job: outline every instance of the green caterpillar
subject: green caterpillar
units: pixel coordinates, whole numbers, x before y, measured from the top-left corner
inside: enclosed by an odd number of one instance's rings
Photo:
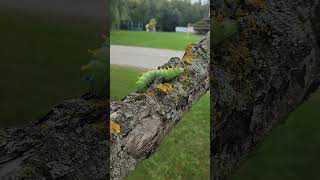
[[[141,92],[146,90],[147,86],[155,79],[159,77],[163,78],[165,81],[169,81],[174,78],[181,74],[183,71],[184,73],[184,69],[179,67],[175,67],[171,68],[154,70],[149,71],[145,73],[143,73],[141,77],[140,76],[137,82],[136,82],[138,90],[139,91]]]

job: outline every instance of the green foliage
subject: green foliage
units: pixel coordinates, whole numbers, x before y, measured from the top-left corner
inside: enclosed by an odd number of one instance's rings
[[[211,36],[210,41],[211,39],[211,45],[216,46],[220,44],[226,40],[227,39],[231,37],[237,32],[238,32],[238,26],[237,22],[227,19],[223,20],[222,22],[218,22],[217,20],[212,19],[211,22]]]
[[[112,5],[111,10],[112,21],[114,25],[119,22],[119,19],[125,20],[129,20],[137,22],[142,22],[145,24],[147,24],[151,18],[156,18],[158,22],[157,24],[162,31],[174,31],[176,26],[186,26],[190,23],[194,23],[199,20],[203,18],[208,16],[209,5],[202,5],[198,3],[193,4],[187,0],[170,0],[172,1],[164,0],[127,0],[123,2],[124,0],[112,0],[111,5]],[[122,17],[120,18],[118,12],[122,12]],[[112,26],[117,28],[118,26]],[[115,5],[113,2],[115,1]]]
[[[138,80],[136,83],[137,85],[138,91],[145,91],[147,87],[154,79],[158,78],[162,78],[166,81],[169,81],[181,74],[184,70],[183,68],[175,67],[171,68],[155,70],[152,70],[142,74],[142,75]]]
[[[83,79],[88,81],[90,86],[90,92],[98,97],[102,98],[106,98],[108,95],[107,87],[109,82],[108,77],[109,77],[108,72],[109,67],[109,63],[107,63],[107,59],[109,56],[109,40],[107,40],[103,43],[102,47],[96,50],[92,51],[90,51],[92,54],[92,58],[90,62],[86,65],[81,67],[82,73],[82,77]]]
[[[111,8],[110,6],[111,24],[111,28],[114,29],[119,29],[121,20],[125,20],[129,18],[128,13],[128,8],[126,0],[110,0],[109,4],[110,4]]]

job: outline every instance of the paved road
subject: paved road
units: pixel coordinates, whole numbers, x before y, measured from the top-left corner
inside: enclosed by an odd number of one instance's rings
[[[125,65],[141,67],[146,68],[155,68],[165,63],[173,57],[182,57],[184,52],[182,51],[178,51],[162,49],[148,48],[129,46],[111,45],[110,52],[110,63],[112,64]]]

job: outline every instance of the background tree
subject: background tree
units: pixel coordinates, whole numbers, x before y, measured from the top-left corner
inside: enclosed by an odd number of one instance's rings
[[[191,3],[191,1],[185,0],[170,0],[172,1],[164,0],[121,0],[112,4],[112,8],[111,12],[114,22],[112,23],[114,28],[119,28],[119,24],[121,20],[127,20],[137,22],[142,22],[145,24],[147,24],[151,18],[156,18],[158,21],[158,26],[160,30],[165,31],[174,31],[176,26],[186,26],[190,23],[194,23],[202,18],[207,17],[207,13],[210,7],[206,4],[196,3]]]
[[[119,29],[121,20],[125,20],[128,19],[128,8],[126,0],[110,0],[110,6],[111,24],[111,28],[114,29]]]

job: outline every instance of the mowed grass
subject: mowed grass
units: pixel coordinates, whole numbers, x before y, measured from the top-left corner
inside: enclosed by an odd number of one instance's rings
[[[205,94],[199,101],[195,103],[191,109],[163,140],[155,153],[148,159],[142,162],[126,179],[129,180],[151,180],[181,179],[204,180],[209,179],[210,171],[210,115],[209,94]],[[111,65],[111,99],[116,100],[120,100],[131,92],[136,91],[135,83],[139,75],[146,70]]]
[[[135,83],[140,75],[144,72],[148,70],[145,69],[135,68],[127,66],[110,65],[110,95],[111,101],[120,100],[127,95],[132,92],[133,92],[137,91]]]
[[[320,143],[320,114],[319,110],[320,104],[320,91],[318,91],[306,102],[295,111],[290,114],[286,123],[273,130],[270,136],[267,137],[265,142],[262,143],[256,153],[248,160],[244,162],[240,168],[231,179],[234,180],[279,180],[296,180],[307,179],[314,180],[319,179]]]
[[[111,34],[111,45],[119,45],[138,46],[156,48],[168,49],[177,50],[183,50],[189,43],[196,42],[200,40],[202,36],[189,33],[164,32],[155,32],[135,31],[112,31]]]
[[[104,32],[104,24],[100,25],[76,19],[68,19],[57,17],[43,17],[6,11],[1,11],[0,15],[1,27],[1,41],[0,46],[1,52],[0,57],[1,61],[0,72],[1,81],[0,86],[1,91],[0,96],[0,115],[1,113],[0,127],[4,127],[22,125],[39,118],[53,106],[58,103],[64,100],[78,97],[87,90],[87,84],[80,79],[80,67],[88,62],[91,56],[86,50],[99,47],[103,40],[100,35]]]

